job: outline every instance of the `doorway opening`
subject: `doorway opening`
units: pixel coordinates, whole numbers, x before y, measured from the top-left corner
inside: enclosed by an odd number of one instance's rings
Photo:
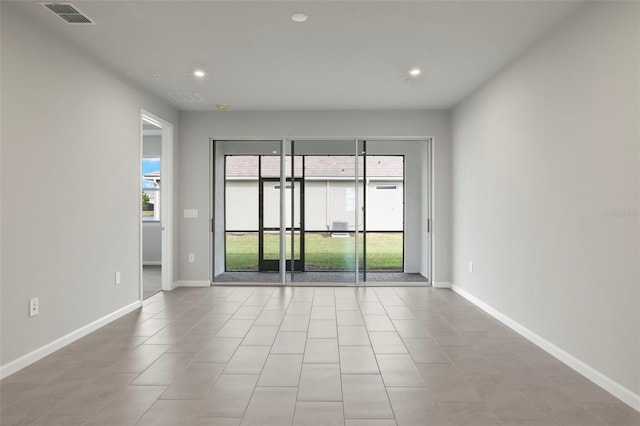
[[[171,290],[171,225],[171,189],[172,181],[171,177],[173,128],[171,124],[143,111],[141,123],[141,159],[140,236],[141,240],[140,249],[141,266],[140,281],[140,297],[143,301],[163,290]]]

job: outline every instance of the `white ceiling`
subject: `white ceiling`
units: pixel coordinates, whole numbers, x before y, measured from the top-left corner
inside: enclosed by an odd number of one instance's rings
[[[33,17],[33,24],[51,28],[145,88],[157,94],[182,110],[214,110],[217,103],[228,104],[230,110],[404,109],[450,108],[528,48],[539,38],[580,6],[579,1],[311,1],[237,1],[71,1],[83,12],[98,23],[94,26],[69,25],[36,2],[28,1],[15,5]],[[174,101],[167,92],[174,92],[197,92],[205,101],[192,103]],[[310,17],[306,23],[295,23],[289,19],[293,12],[304,12]],[[408,69],[419,66],[424,74],[407,82]],[[197,80],[191,74],[198,67],[209,72],[205,79]]]

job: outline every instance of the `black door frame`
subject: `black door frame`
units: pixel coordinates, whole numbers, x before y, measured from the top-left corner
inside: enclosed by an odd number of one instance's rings
[[[279,272],[280,264],[280,259],[264,259],[264,231],[279,231],[280,227],[266,228],[264,225],[264,182],[271,182],[280,185],[280,178],[267,178],[259,177],[259,207],[258,211],[259,229],[258,247],[259,257],[259,272]],[[300,236],[300,248],[299,259],[290,259],[286,259],[286,270],[291,272],[292,262],[294,267],[294,271],[304,272],[304,266],[305,262],[304,253],[304,238],[305,234],[304,229],[304,204],[304,177],[295,177],[293,180],[294,185],[299,185],[300,191],[298,210],[299,208],[300,226],[298,227],[293,226],[293,231],[291,227],[286,227],[285,232],[298,232]],[[286,181],[287,188],[291,183],[292,179],[287,176]],[[292,187],[292,200],[296,189]],[[292,244],[292,254],[295,254],[295,248]],[[293,225],[295,225],[293,215],[291,219]]]

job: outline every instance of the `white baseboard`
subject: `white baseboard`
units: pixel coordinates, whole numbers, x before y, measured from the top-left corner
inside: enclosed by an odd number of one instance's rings
[[[638,411],[640,412],[640,396],[574,356],[525,327],[487,304],[458,286],[452,284],[451,289],[483,310],[547,352],[610,393]]]
[[[433,282],[433,287],[436,288],[441,288],[448,289],[452,287],[452,284],[449,282]]]
[[[32,364],[48,355],[81,338],[109,323],[133,311],[141,306],[141,301],[136,301],[120,309],[74,331],[27,354],[4,365],[0,366],[0,380]]]
[[[143,261],[143,266],[161,266],[162,264],[162,262],[160,261]]]
[[[211,285],[210,281],[177,281],[173,283],[173,288],[180,287],[208,287]]]

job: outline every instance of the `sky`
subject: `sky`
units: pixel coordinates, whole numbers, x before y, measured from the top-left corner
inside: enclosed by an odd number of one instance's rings
[[[144,174],[160,170],[160,158],[142,158],[142,172],[144,176]],[[153,183],[148,181],[143,181],[142,184],[143,188],[153,188]]]

